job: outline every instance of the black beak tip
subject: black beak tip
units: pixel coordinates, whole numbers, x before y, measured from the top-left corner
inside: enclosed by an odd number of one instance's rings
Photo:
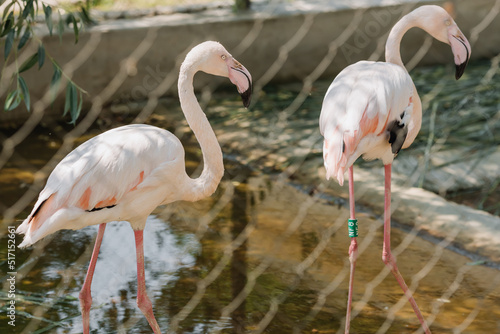
[[[464,72],[468,62],[466,60],[465,62],[459,65],[456,65],[456,71],[455,76],[456,80],[460,79]]]
[[[252,88],[250,85],[249,89],[242,93],[240,95],[242,99],[244,107],[247,108],[249,107],[251,100]]]

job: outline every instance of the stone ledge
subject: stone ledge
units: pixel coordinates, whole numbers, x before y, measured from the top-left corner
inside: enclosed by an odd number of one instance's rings
[[[348,65],[363,59],[383,59],[383,43],[389,30],[403,13],[418,5],[431,3],[441,4],[445,1],[394,0],[373,2],[368,0],[346,1],[330,1],[326,0],[298,1],[290,2],[256,1],[249,12],[235,14],[230,7],[217,7],[194,13],[180,12],[168,15],[106,21],[81,33],[79,43],[75,45],[73,33],[69,32],[63,35],[61,44],[57,36],[43,38],[47,52],[56,57],[59,63],[64,66],[83,50],[92,36],[98,35],[99,40],[95,48],[74,74],[73,79],[88,92],[86,105],[111,82],[118,71],[121,63],[129,57],[153,27],[157,28],[153,46],[139,59],[120,86],[107,102],[137,100],[145,100],[167,75],[172,77],[171,84],[163,94],[174,95],[176,90],[175,80],[182,57],[193,45],[208,39],[218,40],[251,71],[256,85],[264,85],[270,82],[302,81],[310,75],[312,79],[324,77],[331,78]],[[457,15],[456,20],[464,33],[470,37],[471,30],[483,20],[494,5],[494,0],[456,0],[455,4]],[[500,20],[494,20],[473,40],[473,58],[489,58],[500,52]],[[46,64],[40,71],[30,70],[23,75],[30,89],[32,102],[36,102],[45,93],[52,75],[52,66]],[[433,42],[423,58],[414,63],[420,65],[452,62],[449,47],[442,43]],[[402,53],[403,59],[408,60],[424,45],[425,33],[414,28],[403,41]],[[20,107],[16,112],[0,113],[0,122],[23,122],[30,114]],[[345,40],[334,52],[329,54],[330,46],[354,20],[359,20],[354,29],[345,36]],[[53,107],[45,111],[50,115],[59,115],[65,94],[60,94]],[[197,88],[205,87],[209,82],[204,78],[197,79]],[[323,69],[317,70],[318,65],[328,56],[332,58]],[[276,71],[269,73],[271,65],[276,63]],[[0,103],[4,103],[5,96],[1,96]]]
[[[500,266],[500,222],[500,217],[462,205],[448,201],[434,193],[420,188],[399,186],[392,184],[392,205],[393,211],[392,218],[400,224],[410,228],[417,227],[418,231],[423,231],[440,240],[453,236],[452,243],[456,249],[463,250],[468,254],[479,259],[493,262],[492,265],[496,267]],[[355,184],[358,203],[368,207],[376,213],[382,215],[384,208],[384,178],[378,172],[355,167]],[[328,193],[341,194],[346,198],[348,195],[347,185],[339,186],[334,180],[328,183]],[[322,166],[318,171],[319,178],[324,180],[325,172]]]

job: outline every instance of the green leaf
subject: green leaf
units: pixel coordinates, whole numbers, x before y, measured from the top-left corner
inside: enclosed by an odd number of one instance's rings
[[[71,119],[70,124],[75,124],[79,116],[82,107],[82,103],[81,92],[80,93],[80,104],[78,101],[78,92],[76,87],[73,82],[69,82],[66,91],[66,97],[64,111],[63,116],[70,112]]]
[[[70,112],[71,117],[71,121],[70,123],[74,125],[80,114],[82,107],[83,98],[82,100],[82,94],[80,91],[80,99],[78,103],[78,98],[76,88],[74,91],[74,99],[72,100],[72,104]]]
[[[28,59],[22,64],[18,72],[19,73],[21,73],[31,68],[38,60],[38,52],[36,52]]]
[[[92,25],[96,23],[90,16],[86,8],[82,6],[80,6],[80,10],[79,15],[80,16],[83,23],[87,25]]]
[[[27,110],[30,111],[30,97],[29,90],[25,81],[21,76],[18,76],[18,80],[20,88],[21,88],[22,96],[23,99],[25,103]]]
[[[25,31],[20,40],[18,44],[18,45],[17,49],[20,50],[26,43],[29,39],[31,35],[31,31],[29,26],[26,26]]]
[[[43,8],[45,15],[45,19],[47,26],[48,27],[50,36],[52,36],[53,27],[52,14],[52,8],[49,6],[45,6],[47,5],[43,4]]]
[[[73,125],[75,120],[74,118],[74,114],[76,114],[78,102],[78,99],[77,90],[73,83],[72,82],[71,93],[70,108],[70,112]]]
[[[17,2],[13,1],[10,1],[12,2],[8,4],[4,9],[2,17],[2,21],[4,19],[9,11],[10,7],[11,7]],[[11,14],[13,13],[11,12],[10,12]]]
[[[72,90],[74,90],[74,86],[73,86],[72,82],[69,82],[66,88],[65,105],[63,114],[63,118],[67,114],[71,107],[71,104]]]
[[[16,27],[17,25],[17,37],[19,37],[19,35],[22,29],[25,25],[25,20],[23,16],[19,15],[18,17]]]
[[[58,11],[59,20],[58,21],[58,33],[60,41],[61,43],[62,41],[62,35],[64,31],[64,24],[60,11]]]
[[[40,44],[38,50],[38,61],[39,69],[43,66],[45,58],[45,50],[43,44]]]
[[[53,87],[59,83],[61,76],[61,71],[54,63],[54,73],[51,80],[50,86]]]
[[[35,20],[35,15],[36,11],[35,10],[35,6],[32,4],[35,3],[33,0],[32,3],[30,10],[30,13],[32,20]]]
[[[4,107],[4,111],[10,110],[9,109],[10,107],[15,98],[19,91],[15,90],[11,92],[7,95],[7,97],[5,101]]]
[[[18,90],[15,90],[8,94],[8,95],[5,102],[4,109],[5,111],[9,111],[14,109],[20,104],[21,100],[21,98]]]
[[[15,29],[12,29],[7,35],[5,43],[4,54],[6,60],[10,52],[14,41]]]
[[[78,42],[78,38],[79,32],[76,18],[75,17],[72,13],[71,16],[71,20],[73,24],[73,28],[75,36],[75,44],[79,43]]]
[[[54,101],[56,94],[58,90],[61,76],[61,71],[54,63],[54,73],[52,77],[50,85],[51,99],[51,103]]]
[[[33,7],[33,0],[28,0],[26,4],[22,13],[22,18],[25,19],[27,18],[28,14],[32,11]]]
[[[2,34],[1,32],[0,37],[2,37],[8,34],[11,30],[13,26],[14,20],[13,16],[13,12],[10,12],[6,19],[4,24]]]

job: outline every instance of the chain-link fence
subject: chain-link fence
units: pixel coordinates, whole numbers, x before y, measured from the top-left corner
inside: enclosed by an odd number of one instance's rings
[[[74,127],[63,118],[65,85],[61,84],[56,97],[43,78],[52,76],[51,68],[25,75],[32,93],[32,111],[4,116],[0,162],[2,226],[1,244],[3,283],[0,329],[7,333],[77,333],[83,330],[78,298],[93,247],[97,226],[55,233],[27,249],[9,248],[12,232],[29,213],[51,170],[78,144],[109,129],[131,123],[145,123],[168,129],[182,140],[186,153],[186,169],[194,178],[202,172],[202,158],[197,141],[184,118],[175,93],[179,66],[188,50],[203,40],[217,39],[253,74],[254,90],[250,112],[243,110],[232,87],[221,86],[225,81],[203,75],[194,77],[199,100],[224,151],[225,176],[214,196],[195,203],[180,202],[156,209],[148,219],[144,234],[146,282],[154,313],[163,332],[182,333],[343,333],[349,274],[347,222],[348,215],[347,188],[325,179],[318,120],[322,99],[331,81],[342,68],[361,59],[383,60],[385,41],[394,22],[422,3],[406,2],[387,5],[378,1],[345,2],[323,1],[252,1],[252,12],[233,14],[229,3],[209,4],[170,12],[150,10],[130,15],[95,14],[101,21],[81,34],[75,47],[72,34],[42,39],[59,63],[67,81],[72,80],[86,91],[81,115]],[[455,1],[456,22],[470,41],[473,57],[462,80],[454,81],[450,48],[419,31],[410,31],[403,40],[402,55],[421,98],[424,115],[422,129],[412,147],[400,153],[394,164],[392,245],[402,272],[433,333],[500,333],[499,212],[500,76],[498,38],[500,0]],[[356,198],[360,232],[359,258],[355,276],[351,331],[357,333],[399,333],[422,332],[410,305],[382,260],[383,169],[381,162],[360,162],[355,166]],[[90,328],[93,333],[148,333],[152,330],[135,303],[137,293],[134,240],[128,222],[112,222],[106,230],[92,285],[93,307],[90,314]],[[3,68],[0,95],[5,100],[9,78],[16,70],[14,62]],[[36,45],[29,45],[16,58],[21,64],[35,51]]]

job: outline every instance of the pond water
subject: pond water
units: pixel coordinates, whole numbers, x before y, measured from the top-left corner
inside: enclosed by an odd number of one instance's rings
[[[188,333],[342,333],[347,296],[349,240],[346,229],[348,210],[344,199],[326,196],[303,187],[305,176],[295,185],[293,179],[318,168],[317,161],[308,166],[308,159],[321,159],[320,143],[315,136],[322,97],[329,82],[316,82],[310,95],[288,116],[284,111],[298,95],[302,85],[266,86],[258,95],[251,116],[240,114],[233,92],[207,95],[212,102],[204,105],[224,147],[226,172],[220,187],[212,197],[196,203],[178,203],[159,208],[149,217],[145,231],[146,282],[156,317],[163,332]],[[392,246],[401,270],[433,332],[438,333],[500,333],[500,271],[449,250],[449,240],[429,240],[412,230],[399,229],[394,221]],[[61,231],[30,248],[15,252],[18,277],[16,283],[16,327],[8,326],[6,317],[8,276],[2,276],[3,289],[0,298],[0,333],[82,333],[78,296],[86,273],[97,228],[93,226],[77,231]],[[434,89],[443,112],[438,114],[436,123],[443,126],[434,136],[445,148],[461,144],[471,152],[483,146],[498,145],[499,123],[485,122],[498,112],[499,80],[484,81],[484,74],[493,68],[487,60],[471,63],[460,85],[445,81],[442,67],[417,69],[411,73],[422,97]],[[395,280],[381,262],[382,224],[380,217],[361,207],[357,209],[360,226],[360,255],[356,271],[352,333],[412,333],[419,330],[419,324]],[[93,306],[90,316],[91,333],[151,333],[148,323],[135,305],[136,289],[135,254],[132,231],[127,222],[112,222],[106,230],[92,286]],[[68,127],[53,123],[37,129],[21,143],[0,172],[0,206],[3,211],[15,204],[26,192],[37,173],[52,157],[60,145]],[[201,156],[196,141],[187,128],[175,99],[166,99],[149,119],[149,123],[169,129],[181,138],[185,146],[188,173],[198,174]],[[498,213],[498,182],[487,187],[451,194],[474,207],[480,203],[492,213]],[[116,125],[116,116],[103,115],[80,142]],[[422,132],[412,147],[412,154],[423,154],[429,134],[429,116],[428,112],[424,117]],[[4,273],[7,257],[7,235],[1,234],[0,262]],[[306,161],[293,177],[283,176],[288,166],[305,157]],[[242,141],[255,156],[238,158]],[[16,225],[29,213],[33,202],[18,215]],[[310,137],[313,143],[305,153],[299,150],[302,142],[309,143]],[[459,132],[450,127],[458,119],[463,119]],[[258,171],[242,165],[240,161],[259,167]],[[247,128],[253,128],[252,136],[244,137]],[[1,215],[2,232],[8,223]],[[270,149],[259,151],[259,145]]]
[[[145,234],[146,282],[157,320],[164,332],[189,333],[342,333],[347,294],[348,270],[347,250],[349,241],[345,226],[348,212],[344,200],[311,195],[277,175],[262,175],[231,160],[225,160],[226,174],[215,195],[198,203],[178,203],[157,209],[148,219]],[[480,265],[445,248],[446,242],[434,243],[420,237],[414,232],[394,228],[392,235],[393,250],[398,254],[400,270],[415,292],[417,302],[435,333],[492,333],[500,330],[500,274],[498,270]],[[17,304],[16,328],[8,327],[5,315],[5,276],[0,317],[0,333],[82,333],[78,294],[84,279],[97,228],[93,226],[77,231],[61,231],[32,248],[16,251],[17,270],[21,275],[16,282]],[[90,324],[92,333],[151,333],[148,323],[136,306],[136,278],[133,233],[127,222],[113,222],[106,229],[92,286],[93,300]],[[381,218],[361,209],[358,215],[360,222],[360,253],[355,280],[353,333],[412,333],[420,328],[409,303],[395,309],[402,297],[399,286],[381,262],[382,229]],[[6,208],[15,203],[32,181],[33,173],[51,157],[60,144],[56,131],[40,128],[24,141],[2,171],[0,201]],[[185,140],[189,173],[198,173],[200,154],[191,136]],[[0,255],[3,269],[6,259],[6,247],[1,246]],[[29,212],[29,206],[18,218],[23,219]],[[7,245],[7,238],[3,235],[0,244]],[[93,135],[101,131],[94,129],[88,132]]]

